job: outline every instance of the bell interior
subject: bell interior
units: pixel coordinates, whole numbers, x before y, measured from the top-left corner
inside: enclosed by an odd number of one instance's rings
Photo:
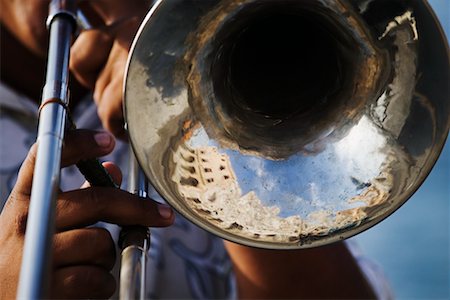
[[[226,17],[209,44],[205,46],[199,57],[203,56],[200,77],[211,82],[203,83],[206,88],[200,97],[208,108],[199,111],[206,111],[211,114],[211,135],[227,144],[234,144],[234,148],[259,154],[267,158],[282,159],[300,151],[313,148],[324,139],[336,134],[341,134],[347,123],[354,121],[356,107],[361,107],[361,97],[353,97],[358,86],[360,70],[365,58],[365,53],[349,27],[344,24],[343,17],[335,11],[329,10],[317,1],[276,1],[256,1],[240,7],[233,13],[226,11]],[[368,85],[364,81],[361,85]]]

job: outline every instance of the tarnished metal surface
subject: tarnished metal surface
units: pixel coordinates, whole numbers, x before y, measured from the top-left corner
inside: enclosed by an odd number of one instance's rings
[[[291,0],[205,1],[161,1],[149,14],[134,45],[127,75],[125,109],[131,141],[137,157],[147,176],[158,191],[174,208],[198,225],[224,238],[248,245],[270,248],[297,248],[317,246],[349,237],[381,221],[406,201],[425,179],[441,150],[449,130],[449,66],[448,47],[438,24],[425,2],[392,0],[387,7],[385,1],[295,1]],[[254,19],[271,17],[274,11],[283,16],[298,16],[321,28],[316,34],[330,39],[330,44],[337,53],[336,75],[338,83],[312,101],[305,96],[296,102],[283,102],[284,92],[280,90],[280,96],[268,99],[275,113],[253,103],[241,102],[239,96],[223,89],[222,84],[231,78],[224,70],[227,66],[238,68],[227,60],[241,35],[248,31]],[[261,101],[275,89],[261,83]],[[281,103],[288,105],[288,109],[276,111]],[[304,39],[305,48],[316,41]],[[281,57],[267,57],[267,62],[276,61]],[[270,78],[275,78],[274,85],[279,84],[274,74],[266,74]],[[292,39],[302,39],[294,32]],[[255,51],[265,51],[259,46]]]

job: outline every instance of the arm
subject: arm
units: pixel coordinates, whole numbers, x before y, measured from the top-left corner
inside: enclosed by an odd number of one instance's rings
[[[316,248],[300,250],[288,250],[278,251],[252,248],[228,242],[224,242],[233,263],[237,282],[239,299],[281,299],[285,298],[296,299],[375,299],[374,293],[362,274],[350,252],[342,242]]]

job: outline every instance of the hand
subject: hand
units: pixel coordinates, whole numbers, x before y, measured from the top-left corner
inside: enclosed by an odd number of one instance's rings
[[[149,7],[149,0],[132,0],[128,1],[117,0],[89,1],[82,2],[84,11],[97,29],[88,30],[80,34],[71,49],[70,68],[74,75],[80,83],[94,91],[94,99],[98,108],[98,114],[105,128],[110,131],[117,137],[124,139],[126,138],[124,127],[123,111],[122,106],[123,82],[129,50],[135,34]]]
[[[53,241],[53,260],[51,284],[51,296],[57,298],[109,298],[115,291],[115,281],[110,273],[115,261],[115,247],[109,232],[103,229],[85,227],[101,221],[123,225],[167,226],[173,223],[174,215],[170,208],[149,200],[144,201],[138,197],[115,188],[88,187],[85,183],[84,188],[66,192],[59,192],[57,197],[55,225],[56,231]],[[37,148],[35,143],[31,149],[20,170],[17,182],[0,216],[0,299],[15,299],[19,276],[26,223],[33,175],[39,176],[33,173]],[[114,147],[114,140],[109,134],[83,130],[78,130],[67,134],[62,156],[62,167],[71,165],[83,159],[102,156],[110,152]],[[120,181],[120,170],[109,162],[106,167],[116,181]]]
[[[122,90],[124,74],[129,50],[135,34],[142,20],[150,7],[151,0],[96,0],[94,1],[79,1],[79,5],[97,29],[84,31],[74,43],[71,51],[70,66],[71,70],[78,81],[94,92],[94,98],[98,107],[98,113],[105,128],[118,137],[125,138],[122,105]],[[45,23],[47,17],[50,0],[28,0],[26,1],[1,1],[2,7],[0,11],[0,21],[29,51],[41,58],[47,58],[48,33]],[[37,89],[32,92],[39,94],[39,89]],[[41,80],[40,76],[37,80]]]

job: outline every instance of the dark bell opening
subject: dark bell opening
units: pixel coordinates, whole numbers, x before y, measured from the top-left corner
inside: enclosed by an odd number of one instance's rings
[[[299,15],[280,12],[262,16],[250,22],[238,33],[234,43],[228,53],[228,72],[226,80],[235,105],[242,109],[263,115],[267,118],[285,119],[295,115],[309,112],[313,108],[325,104],[331,95],[340,89],[342,80],[341,67],[342,61],[336,42],[326,27],[306,15]]]
[[[349,28],[346,17],[317,1],[278,0],[250,1],[234,11],[220,10],[210,17],[214,22],[202,24],[198,41],[192,49],[195,56],[194,64],[190,66],[188,80],[193,92],[190,101],[195,112],[206,128],[209,136],[213,136],[224,145],[275,159],[282,159],[301,149],[311,148],[335,132],[340,135],[342,124],[347,124],[356,113],[356,109],[366,97],[355,95],[367,89],[368,82],[361,81],[362,89],[358,88],[360,70],[366,58],[360,42]],[[234,2],[223,2],[232,10]],[[214,21],[223,17],[223,21],[218,24]]]

